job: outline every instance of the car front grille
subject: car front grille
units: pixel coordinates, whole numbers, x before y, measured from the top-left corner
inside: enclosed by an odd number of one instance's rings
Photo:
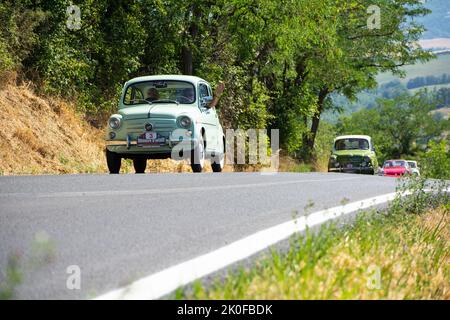
[[[124,123],[124,128],[127,133],[132,134],[132,133],[139,134],[145,132],[145,124],[150,123],[153,125],[153,131],[162,132],[171,132],[177,128],[175,119],[136,119],[134,120],[126,120]]]
[[[337,158],[337,162],[342,165],[343,164],[358,164],[364,161],[364,157],[362,156],[338,156]]]

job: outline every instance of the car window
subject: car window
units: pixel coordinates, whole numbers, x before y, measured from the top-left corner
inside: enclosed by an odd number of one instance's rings
[[[349,138],[347,139],[341,139],[336,141],[335,145],[335,149],[339,151],[340,150],[369,150],[369,141],[365,139],[355,138]]]
[[[200,84],[199,90],[199,94],[200,98],[205,98],[203,97],[209,96],[208,88],[207,85],[203,84]]]
[[[416,168],[417,167],[415,162],[408,162],[409,166],[412,168]]]
[[[384,167],[407,167],[407,165],[405,161],[388,161],[384,163]]]
[[[130,89],[126,91],[124,100],[128,102],[137,99],[144,99],[143,93],[142,92],[139,88],[135,87],[128,88]]]
[[[132,84],[127,87],[125,93],[123,101],[124,105],[131,106],[146,103],[146,101],[153,103],[160,103],[177,102],[185,104],[191,104],[196,101],[194,85],[189,82],[184,81],[164,80],[158,80],[154,81],[145,81]]]

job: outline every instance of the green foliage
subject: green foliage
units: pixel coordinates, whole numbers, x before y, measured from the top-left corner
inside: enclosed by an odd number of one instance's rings
[[[336,136],[336,127],[326,122],[322,121],[319,128],[315,142],[314,149],[314,155],[316,170],[322,171],[326,171],[328,168],[328,164],[331,153],[331,149],[334,140]]]
[[[429,150],[423,154],[421,158],[422,174],[426,177],[438,179],[443,179],[450,180],[450,152],[448,143],[444,140],[438,143],[432,140],[429,145]]]
[[[7,265],[6,266],[2,281],[0,283],[0,300],[7,300],[11,299],[15,297],[15,292],[18,286],[22,283],[23,279],[22,269],[20,263],[20,255],[16,253],[8,255]]]
[[[44,12],[39,8],[27,8],[28,1],[23,1],[19,2],[7,0],[0,3],[0,74],[6,71],[20,69],[24,61],[29,58],[34,49],[38,45],[39,39],[35,29],[40,25],[45,18]]]
[[[214,85],[223,80],[227,87],[220,105],[220,115],[226,127],[241,128],[279,128],[282,147],[292,153],[306,147],[311,153],[323,111],[336,108],[328,96],[336,92],[352,99],[360,90],[374,87],[376,74],[381,71],[397,72],[400,65],[428,59],[429,54],[410,45],[420,37],[423,28],[408,19],[427,13],[420,0],[364,0],[359,2],[343,0],[233,0],[204,1],[146,0],[139,1],[119,0],[80,0],[72,2],[81,9],[81,30],[69,29],[66,24],[68,17],[66,10],[71,2],[67,0],[50,0],[40,1],[21,0],[4,2],[0,7],[0,18],[3,22],[0,28],[0,39],[5,40],[0,46],[1,70],[23,65],[26,75],[37,81],[45,92],[62,96],[77,102],[79,109],[91,119],[100,118],[114,109],[120,86],[128,79],[139,75],[165,73],[195,74],[210,80]],[[367,7],[375,4],[385,9],[381,30],[368,30],[367,25]]]
[[[341,118],[337,126],[338,133],[343,134],[363,134],[370,135],[374,140],[378,156],[382,162],[389,158],[413,157],[418,155],[427,145],[433,139],[438,139],[448,126],[448,121],[436,119],[431,113],[435,105],[435,100],[430,100],[427,95],[420,93],[413,96],[405,95],[400,96],[392,100],[379,100],[379,105],[374,109],[368,110],[366,109],[356,112],[351,116]]]

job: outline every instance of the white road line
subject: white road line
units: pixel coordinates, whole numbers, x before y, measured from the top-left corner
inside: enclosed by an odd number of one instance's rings
[[[266,229],[230,244],[212,252],[174,266],[141,279],[123,288],[117,289],[95,298],[101,300],[126,299],[158,299],[172,292],[178,288],[222,269],[234,263],[249,257],[279,242],[288,238],[298,232],[302,232],[308,227],[312,227],[362,209],[364,209],[391,201],[395,198],[396,193],[387,194],[316,212],[276,226]]]
[[[297,184],[304,183],[323,182],[327,183],[332,182],[345,181],[358,179],[358,177],[351,177],[349,178],[323,179],[296,180],[286,181],[269,182],[231,185],[211,186],[194,187],[172,188],[157,189],[125,190],[95,191],[56,192],[40,193],[26,193],[22,192],[14,193],[6,193],[0,194],[0,198],[17,197],[53,198],[66,197],[92,197],[115,196],[130,196],[156,194],[169,194],[178,193],[195,192],[208,191],[223,190],[241,188],[255,188],[275,186]]]

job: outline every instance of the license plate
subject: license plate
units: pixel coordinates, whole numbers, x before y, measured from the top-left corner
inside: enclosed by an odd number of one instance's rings
[[[155,140],[159,137],[158,136],[156,132],[147,132],[145,133],[140,137],[146,140]]]
[[[139,146],[150,147],[157,147],[163,144],[165,144],[166,140],[165,137],[161,137],[158,133],[154,132],[145,132],[145,133],[139,136],[137,140],[137,142]]]
[[[350,169],[354,168],[353,167],[353,165],[351,164],[347,164],[347,168]]]

